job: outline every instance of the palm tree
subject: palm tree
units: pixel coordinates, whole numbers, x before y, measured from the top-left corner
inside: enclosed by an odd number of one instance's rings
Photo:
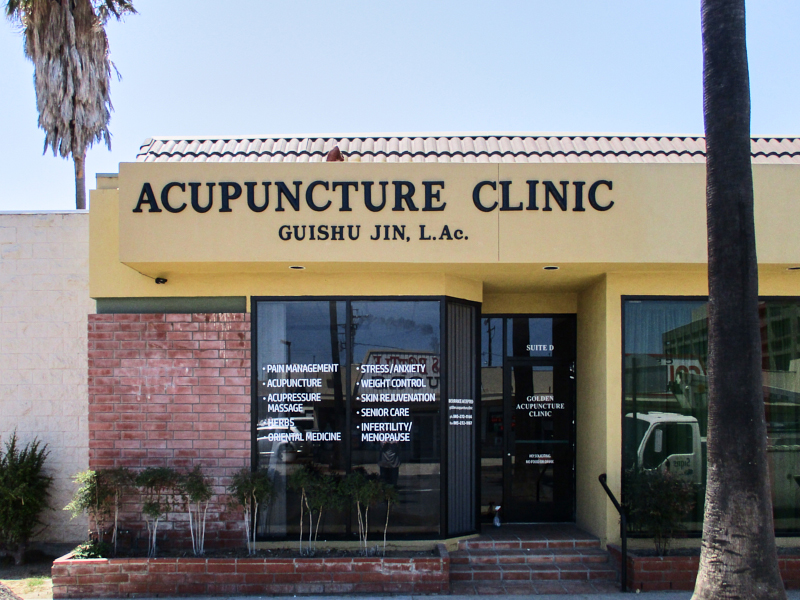
[[[110,94],[111,63],[109,59],[108,41],[104,27],[111,15],[119,20],[127,13],[136,13],[130,0],[6,0],[6,16],[21,27],[24,37],[24,53],[34,63],[34,79],[39,117],[38,126],[45,131],[44,151],[49,147],[63,157],[73,156],[75,169],[76,191],[76,209],[86,208],[85,173],[85,151],[95,142],[103,140],[110,150],[110,136],[108,125],[112,108]]]
[[[762,390],[761,349],[757,306],[758,284],[751,161],[749,80],[745,35],[745,0],[702,0],[702,27],[704,62],[704,113],[706,138],[709,307],[708,477],[700,568],[693,598],[786,599],[778,567],[767,460],[766,429]]]

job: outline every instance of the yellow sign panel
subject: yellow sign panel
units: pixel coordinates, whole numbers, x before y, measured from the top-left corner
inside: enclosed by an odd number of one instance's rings
[[[120,177],[120,261],[128,263],[172,263],[323,262],[489,263],[502,261],[501,250],[522,251],[515,259],[525,258],[538,246],[528,241],[562,223],[581,228],[603,229],[615,214],[626,212],[625,202],[619,203],[620,189],[609,169],[571,167],[571,173],[543,165],[510,167],[496,164],[241,163],[121,164]]]
[[[492,262],[497,260],[497,213],[487,214],[475,208],[472,199],[473,188],[482,181],[497,179],[496,165],[407,165],[341,164],[198,163],[192,164],[122,164],[120,172],[120,261],[125,262],[354,262]],[[492,203],[499,193],[491,188],[482,194],[483,202]]]
[[[340,163],[219,163],[122,163],[119,182],[119,261],[130,265],[310,263],[506,264],[535,263],[704,263],[706,259],[705,206],[705,165],[677,164]],[[796,222],[800,211],[794,198],[800,185],[800,170],[770,166],[754,166],[759,259],[775,262],[797,254],[797,244],[778,240],[763,229]]]

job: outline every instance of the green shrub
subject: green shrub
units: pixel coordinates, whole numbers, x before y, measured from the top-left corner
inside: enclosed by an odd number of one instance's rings
[[[89,516],[90,526],[94,523],[97,543],[101,543],[103,539],[103,525],[110,517],[113,500],[113,493],[107,485],[101,472],[86,470],[73,475],[73,480],[78,486],[70,503],[65,506],[64,510],[71,512],[73,518],[85,514]],[[88,545],[83,543],[79,548]]]
[[[393,502],[396,503],[399,499],[399,494],[395,486],[386,482],[382,482],[382,484],[380,499],[387,503],[387,507],[386,518],[384,527],[383,546],[383,553],[385,556],[386,550],[386,542],[391,506]]]
[[[242,508],[248,554],[253,554],[255,550],[256,529],[259,506],[268,505],[272,500],[274,493],[274,485],[269,473],[265,470],[252,471],[248,468],[244,468],[234,474],[228,489],[231,499],[231,505],[235,508]],[[252,536],[251,533],[251,522],[252,524]]]
[[[628,471],[625,480],[624,498],[629,518],[628,523],[631,530],[647,534],[653,537],[656,553],[660,556],[665,555],[676,532],[681,526],[682,519],[693,510],[695,503],[695,488],[693,484],[680,479],[669,472],[656,469],[650,470],[645,469],[637,471]]]
[[[325,509],[332,510],[339,508],[345,503],[340,491],[340,479],[332,473],[323,473],[313,465],[303,465],[292,473],[287,480],[290,488],[300,493],[300,554],[303,555],[303,526],[304,512],[308,513],[309,526],[308,543],[306,553],[311,554],[315,553],[319,529]],[[313,550],[312,547],[312,534],[313,536]]]
[[[362,468],[357,468],[343,478],[341,485],[342,494],[351,499],[356,507],[359,536],[363,554],[368,555],[369,511],[370,507],[381,501],[391,502],[395,498],[392,486],[386,484],[378,479],[376,475],[370,475]],[[388,511],[387,514],[387,524],[388,528]]]
[[[119,508],[122,496],[130,491],[135,486],[135,476],[133,472],[126,468],[122,467],[104,470],[102,471],[107,487],[113,492],[113,514],[114,512],[113,525],[112,541],[114,556],[117,552]]]
[[[73,518],[81,514],[87,514],[95,527],[96,541],[103,542],[104,525],[111,528],[112,534],[111,543],[113,547],[113,554],[116,556],[119,506],[122,495],[134,485],[134,474],[126,468],[116,468],[114,469],[88,470],[76,474],[73,478],[78,487],[70,503],[63,509],[71,512]]]
[[[15,431],[5,443],[5,451],[0,451],[0,551],[11,555],[17,565],[23,564],[25,553],[30,539],[42,524],[41,514],[48,506],[49,488],[53,479],[43,473],[43,466],[48,455],[46,443],[43,447],[37,438],[19,450],[17,436]]]
[[[179,479],[179,489],[186,504],[194,555],[199,556],[204,555],[204,543],[206,527],[206,518],[208,506],[213,493],[210,480],[204,474],[199,465]]]
[[[73,550],[73,559],[84,559],[107,558],[111,556],[112,548],[107,542],[99,542],[95,540],[90,540],[79,545]]]
[[[149,534],[148,551],[148,557],[155,557],[157,550],[156,544],[157,536],[157,530],[160,519],[172,508],[179,481],[179,474],[169,467],[155,467],[143,470],[136,476],[135,485],[140,489],[143,499],[143,514],[145,518]]]

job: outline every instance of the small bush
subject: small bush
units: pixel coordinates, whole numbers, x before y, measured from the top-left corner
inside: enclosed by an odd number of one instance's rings
[[[113,501],[113,492],[107,485],[101,472],[88,470],[77,473],[72,480],[78,485],[71,502],[65,506],[64,510],[70,511],[73,518],[85,514],[89,515],[90,525],[94,524],[97,543],[103,541],[103,531],[105,522],[110,518],[111,508]]]
[[[157,552],[156,542],[157,538],[157,530],[160,519],[171,510],[178,490],[179,476],[177,472],[167,467],[154,467],[143,470],[136,476],[135,483],[141,492],[143,500],[143,514],[145,518],[149,534],[148,551],[148,557],[155,557]]]
[[[96,541],[103,542],[103,532],[110,527],[112,533],[111,544],[116,555],[118,531],[119,507],[122,496],[133,487],[135,476],[131,471],[125,468],[89,470],[80,472],[73,476],[73,480],[78,486],[70,503],[63,509],[71,512],[73,518],[85,513],[90,517],[90,525],[94,524]]]
[[[260,506],[269,506],[274,496],[274,485],[271,477],[266,470],[260,470],[252,471],[248,468],[244,468],[234,474],[228,489],[231,499],[232,508],[242,508],[248,554],[253,554],[255,550],[256,531],[258,520],[258,511]],[[251,522],[253,526],[251,535]]]
[[[25,553],[30,539],[42,524],[41,514],[48,506],[49,489],[53,479],[43,473],[44,463],[48,455],[46,443],[43,447],[37,438],[22,449],[18,448],[17,436],[15,431],[5,443],[5,451],[0,451],[0,551],[11,555],[17,565],[23,564]]]
[[[202,471],[199,465],[190,472],[180,477],[179,484],[180,492],[186,504],[194,555],[199,556],[204,555],[204,545],[206,526],[206,516],[210,500],[213,495],[211,482]]]
[[[335,510],[345,505],[345,500],[340,491],[340,478],[332,473],[323,473],[317,467],[310,465],[304,465],[292,473],[287,480],[290,488],[300,493],[300,534],[299,543],[300,555],[304,554],[303,547],[303,526],[304,512],[307,512],[309,523],[308,543],[305,553],[312,556],[315,552],[320,525],[326,510]]]
[[[681,526],[682,519],[693,510],[695,503],[695,485],[675,477],[669,471],[651,470],[629,471],[626,475],[624,495],[629,517],[629,526],[632,530],[652,535],[656,552],[660,556],[665,555],[676,532]]]
[[[73,559],[84,559],[107,558],[111,556],[112,550],[111,545],[105,542],[99,542],[95,540],[90,540],[77,546],[73,551]]]
[[[363,468],[357,468],[343,478],[341,485],[341,492],[344,496],[349,497],[356,507],[359,537],[364,555],[369,555],[368,544],[369,520],[369,508],[380,502],[387,501],[387,517],[384,532],[384,552],[386,532],[388,526],[388,518],[391,502],[396,500],[397,496],[394,487],[379,480],[377,476],[368,474]]]

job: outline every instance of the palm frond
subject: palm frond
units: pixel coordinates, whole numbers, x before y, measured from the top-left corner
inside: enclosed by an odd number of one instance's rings
[[[117,20],[121,20],[125,14],[138,14],[130,0],[94,0],[97,14],[101,23],[105,24],[109,18],[113,15]]]

